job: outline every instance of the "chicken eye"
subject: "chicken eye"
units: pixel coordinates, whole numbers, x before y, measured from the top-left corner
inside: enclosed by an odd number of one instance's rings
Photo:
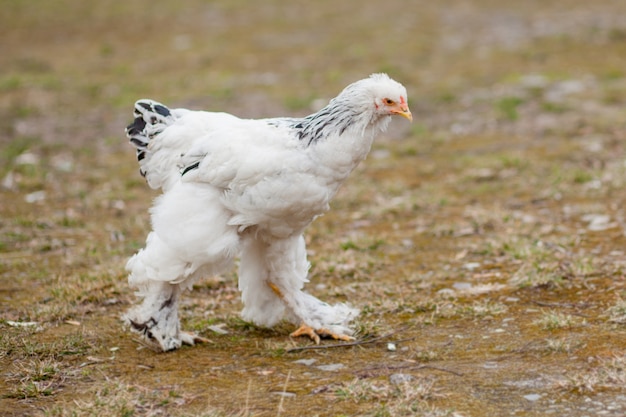
[[[394,103],[394,101],[392,99],[386,98],[383,100],[386,105],[393,105]]]

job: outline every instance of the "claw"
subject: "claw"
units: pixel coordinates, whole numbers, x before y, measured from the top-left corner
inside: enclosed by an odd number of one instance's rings
[[[194,333],[183,331],[182,330],[179,334],[182,343],[192,346],[196,343],[213,343],[211,340],[200,336]]]
[[[317,330],[317,333],[322,337],[326,337],[331,338],[335,340],[338,340],[348,342],[353,341],[356,339],[355,338],[347,335],[341,334],[337,334],[327,329],[323,328]]]
[[[320,342],[320,337],[313,328],[305,324],[302,324],[299,328],[290,334],[290,337],[308,336],[311,339],[317,344],[321,343]]]
[[[291,337],[307,336],[317,344],[320,344],[321,337],[344,341],[351,341],[355,340],[353,337],[345,335],[333,333],[333,332],[325,328],[315,329],[303,323],[299,328],[290,334]]]

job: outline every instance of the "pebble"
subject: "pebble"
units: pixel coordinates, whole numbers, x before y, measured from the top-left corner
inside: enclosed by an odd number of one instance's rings
[[[306,366],[310,366],[316,362],[317,362],[317,359],[313,359],[302,359],[294,361],[294,363],[299,364],[305,365]]]
[[[45,191],[36,191],[26,195],[24,198],[27,203],[32,203],[39,202],[45,200],[46,196],[46,195]]]
[[[413,376],[409,374],[396,373],[389,376],[389,380],[391,384],[396,385],[398,385],[406,383],[411,381],[415,379],[414,378]]]
[[[67,156],[63,156],[59,155],[60,156],[53,157],[53,158],[51,162],[54,168],[60,171],[65,172],[71,172],[74,168],[74,163],[71,157]]]
[[[465,269],[472,271],[480,267],[482,265],[478,262],[469,262],[463,265],[464,270]]]
[[[39,156],[33,153],[27,152],[25,152],[16,157],[14,163],[17,165],[35,165],[39,164],[40,160]]]
[[[611,219],[609,215],[601,214],[588,214],[583,216],[582,215],[582,220],[588,223],[587,229],[591,231],[601,231],[613,228],[617,225],[610,222]]]
[[[335,363],[337,364],[320,365],[315,368],[325,371],[336,371],[345,367],[346,366],[340,363]]]
[[[472,284],[467,282],[457,282],[453,284],[453,288],[457,290],[467,290],[472,288]]]
[[[13,190],[17,188],[16,185],[15,177],[12,171],[9,171],[3,179],[1,183],[2,187],[9,190]]]
[[[541,396],[540,394],[529,394],[522,397],[529,401],[533,402],[538,400],[542,397]]]
[[[544,378],[540,377],[538,378],[512,381],[508,381],[504,382],[504,385],[509,386],[520,388],[532,388],[536,389],[540,388],[544,388],[548,386],[548,382]]]
[[[413,240],[409,239],[402,239],[401,244],[406,248],[411,248],[415,245],[414,244]]]
[[[438,295],[443,296],[454,296],[455,294],[454,290],[447,288],[445,288],[438,291],[437,292]]]

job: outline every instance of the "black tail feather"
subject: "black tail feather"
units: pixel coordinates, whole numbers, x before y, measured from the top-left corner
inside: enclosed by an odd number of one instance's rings
[[[153,107],[156,112],[164,117],[168,117],[171,116],[171,113],[168,108],[160,104],[154,104],[154,106]]]
[[[127,135],[129,138],[135,135],[140,135],[144,131],[146,124],[142,117],[136,117],[134,121],[129,125],[126,127],[126,131]]]
[[[145,159],[150,140],[164,130],[166,126],[172,123],[174,119],[169,109],[165,106],[157,102],[150,100],[140,100],[135,103],[134,112],[135,119],[126,128],[126,135],[131,143],[137,150],[137,159],[139,162]],[[144,177],[146,173],[142,167],[140,172]]]
[[[138,136],[139,137],[131,136],[130,139],[130,141],[136,148],[141,149],[145,149],[147,146],[148,142],[143,140],[145,138]]]

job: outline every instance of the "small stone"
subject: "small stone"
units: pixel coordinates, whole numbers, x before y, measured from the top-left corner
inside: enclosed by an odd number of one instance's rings
[[[318,369],[325,371],[336,371],[345,367],[346,366],[340,363],[337,363],[335,364],[322,365],[315,367]]]
[[[387,346],[387,350],[392,352],[396,351],[397,348],[395,344],[393,343],[388,343]]]
[[[457,282],[453,284],[453,288],[456,290],[467,290],[471,288],[472,286],[472,284],[467,282]]]
[[[443,296],[454,296],[455,293],[454,290],[447,288],[445,288],[438,291],[437,292],[438,295]]]
[[[478,262],[469,262],[463,265],[464,270],[465,269],[472,271],[480,267],[482,265]]]
[[[2,187],[9,190],[14,190],[18,187],[16,187],[16,183],[15,176],[12,171],[9,171],[3,179],[1,183]]]
[[[389,380],[391,384],[396,385],[398,385],[410,382],[410,381],[415,380],[413,376],[409,374],[396,373],[389,376]]]
[[[310,366],[316,362],[317,362],[317,359],[302,359],[294,361],[294,363],[299,364],[305,365],[306,366]]]
[[[591,231],[602,231],[616,227],[616,223],[609,222],[611,219],[609,215],[601,214],[588,214],[583,216],[582,215],[582,220],[588,223],[587,229]]]
[[[111,205],[113,209],[119,210],[121,211],[125,210],[126,206],[123,200],[114,200]]]
[[[409,239],[402,239],[401,244],[406,248],[411,248],[415,245],[414,244],[413,240]]]
[[[74,164],[72,159],[68,156],[57,156],[52,159],[51,163],[54,168],[60,171],[65,172],[71,172],[74,168]]]
[[[39,164],[40,159],[39,156],[33,153],[29,152],[25,152],[16,157],[14,163],[17,165],[35,165]]]
[[[24,198],[27,203],[34,203],[39,202],[45,200],[46,196],[46,195],[45,191],[36,191],[26,195]]]
[[[529,394],[522,397],[529,401],[533,402],[538,400],[542,397],[541,396],[540,394]]]

